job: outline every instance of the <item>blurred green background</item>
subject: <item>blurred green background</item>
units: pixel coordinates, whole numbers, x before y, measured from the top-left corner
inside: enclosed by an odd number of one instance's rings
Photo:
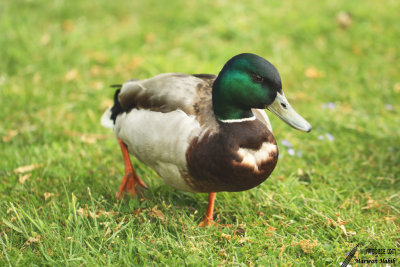
[[[3,119],[0,128],[0,265],[96,266],[151,265],[250,265],[315,266],[338,265],[355,244],[360,243],[360,248],[400,248],[399,228],[400,120],[399,1],[210,1],[86,1],[2,0],[0,4],[0,104]],[[113,89],[108,86],[133,78],[144,79],[163,72],[218,73],[228,58],[243,52],[255,53],[271,61],[280,71],[285,92],[293,107],[314,126],[310,135],[295,131],[275,117],[270,116],[281,155],[277,168],[269,179],[257,188],[245,192],[217,194],[216,220],[221,226],[204,229],[196,228],[206,209],[207,197],[203,194],[192,194],[176,191],[163,184],[153,171],[134,159],[134,165],[150,188],[142,197],[117,202],[115,193],[123,173],[123,164],[119,149],[110,131],[101,127],[99,121],[103,112],[112,103]],[[371,257],[360,252],[354,258]]]

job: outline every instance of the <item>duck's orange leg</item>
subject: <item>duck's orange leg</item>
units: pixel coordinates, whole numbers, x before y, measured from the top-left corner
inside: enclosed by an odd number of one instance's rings
[[[214,204],[217,192],[212,192],[210,194],[209,192],[208,207],[208,208],[205,216],[203,220],[199,225],[199,227],[209,226],[210,225],[214,225],[213,218]]]
[[[135,196],[137,190],[136,187],[139,186],[146,188],[147,188],[147,185],[142,181],[133,168],[129,155],[127,147],[125,143],[120,139],[118,139],[120,145],[124,160],[125,166],[125,174],[121,182],[120,188],[117,194],[117,199],[121,199],[125,192],[132,196]]]

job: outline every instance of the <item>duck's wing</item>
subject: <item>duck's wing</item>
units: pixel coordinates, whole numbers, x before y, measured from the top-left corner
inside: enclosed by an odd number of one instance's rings
[[[112,128],[117,116],[122,113],[131,111],[133,109],[143,109],[151,111],[166,113],[177,110],[182,110],[188,115],[195,115],[201,121],[205,121],[207,117],[213,117],[212,111],[211,95],[213,83],[217,76],[210,74],[193,74],[193,75],[178,73],[164,73],[148,79],[142,80],[131,80],[121,85],[119,90],[116,91],[114,98],[114,106],[105,112],[101,121],[104,126]]]
[[[179,109],[188,114],[195,114],[195,104],[198,100],[200,96],[199,91],[203,88],[208,88],[209,93],[211,93],[211,88],[208,80],[210,76],[204,77],[197,75],[192,75],[177,73],[167,73],[165,74],[161,74],[149,79],[136,81],[130,81],[124,84],[123,85],[119,94],[118,99],[124,111],[128,111],[133,108],[144,109],[161,112],[169,112]]]

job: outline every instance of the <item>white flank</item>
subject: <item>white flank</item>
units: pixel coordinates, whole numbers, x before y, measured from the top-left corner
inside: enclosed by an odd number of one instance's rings
[[[225,123],[237,123],[247,121],[253,121],[257,119],[255,118],[257,117],[253,116],[252,117],[240,119],[235,119],[223,120],[219,120]]]
[[[116,137],[121,139],[127,144],[129,152],[134,155],[141,161],[157,172],[163,179],[165,183],[177,189],[185,191],[193,191],[185,182],[180,172],[187,172],[186,153],[189,143],[194,137],[199,135],[201,130],[200,124],[193,116],[189,116],[181,110],[166,113],[154,112],[146,110],[132,110],[131,112],[122,114],[117,117],[115,128]]]
[[[258,170],[258,166],[264,161],[268,160],[270,157],[270,153],[272,152],[276,152],[277,148],[275,144],[264,142],[260,148],[260,149],[256,150],[244,148],[239,148],[238,153],[239,155],[243,157],[242,164],[244,164],[252,167],[256,170]]]
[[[113,128],[114,126],[113,122],[110,117],[111,117],[111,108],[108,108],[102,116],[101,119],[101,125],[105,127],[106,128]]]

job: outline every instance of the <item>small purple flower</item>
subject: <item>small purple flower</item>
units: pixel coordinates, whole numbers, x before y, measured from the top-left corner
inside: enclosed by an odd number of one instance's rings
[[[330,109],[332,110],[336,108],[336,106],[333,102],[330,102],[322,104],[322,108],[325,109]]]
[[[331,109],[335,109],[336,106],[335,105],[333,102],[329,102],[327,105],[328,108]]]
[[[290,147],[292,147],[292,144],[290,143],[291,142],[286,139],[283,139],[281,142],[283,146]]]
[[[386,110],[391,111],[393,111],[393,106],[390,104],[386,104],[385,106]]]
[[[329,141],[334,141],[334,136],[329,133],[326,133],[326,136]]]
[[[288,154],[292,156],[295,155],[295,150],[293,148],[289,148],[288,150]]]
[[[318,140],[324,140],[324,136],[323,135],[319,135],[318,138]]]

